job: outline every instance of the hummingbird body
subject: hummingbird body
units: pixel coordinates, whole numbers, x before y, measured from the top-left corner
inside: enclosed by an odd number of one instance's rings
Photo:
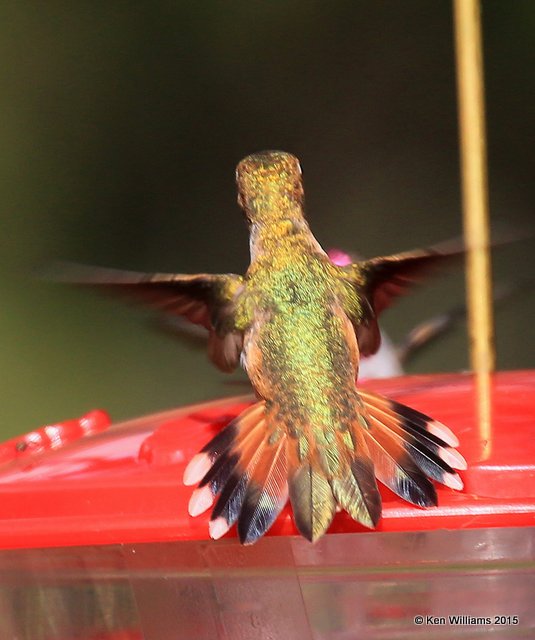
[[[292,186],[292,178],[300,185],[300,170],[296,159],[288,154],[272,152],[248,157],[238,167],[239,201],[243,206],[251,228],[251,264],[245,276],[246,286],[237,303],[237,326],[244,331],[244,348],[242,363],[258,393],[283,407],[293,406],[311,417],[316,405],[322,403],[321,392],[335,387],[353,390],[358,368],[358,345],[340,303],[350,297],[348,288],[340,278],[336,268],[313,236],[304,217],[302,202],[302,189],[296,188],[281,191],[280,184]],[[253,199],[250,194],[257,194],[260,189],[267,193],[263,199]]]
[[[376,478],[406,500],[423,507],[435,505],[437,500],[432,479],[459,490],[463,484],[454,469],[466,468],[466,462],[454,448],[459,442],[447,427],[414,410],[356,387],[360,356],[375,353],[381,341],[376,316],[421,277],[424,272],[462,252],[425,250],[368,260],[342,267],[333,264],[312,234],[304,216],[301,170],[297,158],[285,152],[265,152],[246,157],[237,167],[238,199],[250,228],[251,265],[244,276],[224,275],[141,274],[81,267],[63,279],[144,300],[166,312],[178,315],[209,329],[208,353],[215,364],[224,371],[232,371],[241,360],[259,399],[213,438],[185,469],[184,483],[197,486],[188,509],[193,517],[212,507],[210,534],[214,539],[223,536],[235,522],[242,543],[253,543],[266,532],[290,498],[296,526],[304,536],[313,542],[326,532],[337,509],[343,509],[366,527],[375,528],[382,512]]]

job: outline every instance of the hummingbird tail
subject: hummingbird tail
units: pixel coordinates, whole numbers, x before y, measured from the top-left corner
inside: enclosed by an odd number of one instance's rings
[[[344,509],[355,520],[370,528],[375,528],[381,514],[381,500],[375,477],[405,500],[422,507],[436,505],[437,497],[431,478],[454,489],[462,489],[462,482],[455,469],[466,469],[466,461],[455,449],[459,441],[447,427],[404,405],[359,388],[355,419],[348,430],[328,431],[330,445],[319,445],[317,431],[307,424],[293,424],[291,429],[272,418],[278,414],[273,408],[267,409],[264,400],[252,405],[218,433],[189,463],[184,474],[185,485],[198,485],[190,499],[189,514],[196,517],[212,507],[209,529],[212,538],[219,539],[236,523],[241,543],[250,545],[266,533],[290,498],[296,527],[309,541],[316,541],[327,531],[338,508]]]
[[[454,434],[444,425],[421,413],[402,404],[365,390],[359,389],[359,394],[365,406],[365,419],[367,426],[363,431],[374,466],[376,477],[391,490],[404,499],[418,506],[425,507],[437,505],[436,492],[431,479],[454,489],[462,489],[463,483],[455,469],[466,469],[466,461],[455,448],[459,443]]]

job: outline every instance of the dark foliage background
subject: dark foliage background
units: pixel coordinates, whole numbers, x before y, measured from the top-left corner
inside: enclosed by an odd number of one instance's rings
[[[451,3],[420,0],[347,1],[203,2],[29,2],[4,2],[0,8],[0,45],[2,64],[0,169],[2,394],[0,411],[3,436],[103,406],[119,418],[242,391],[217,372],[196,349],[147,329],[147,314],[92,296],[35,281],[32,270],[57,258],[141,270],[244,271],[248,260],[246,230],[235,202],[234,166],[245,154],[266,148],[281,148],[299,155],[304,169],[309,218],[322,246],[356,249],[367,256],[425,245],[460,234],[461,226]],[[535,4],[529,0],[483,2],[492,218],[528,226],[533,221],[534,169]],[[498,360],[501,369],[533,366],[533,295],[522,294],[496,312]],[[464,300],[461,271],[404,300],[384,317],[384,327],[397,340],[417,321]],[[467,367],[467,345],[463,326],[415,360],[412,371],[460,370]],[[501,282],[533,274],[533,242],[501,250],[495,261],[496,278]]]

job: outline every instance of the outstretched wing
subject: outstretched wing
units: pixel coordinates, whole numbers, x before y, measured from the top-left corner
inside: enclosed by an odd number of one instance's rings
[[[463,247],[458,247],[446,252],[438,248],[432,248],[425,250],[418,250],[385,257],[379,257],[361,263],[365,281],[365,292],[376,314],[380,314],[384,309],[391,305],[396,298],[408,292],[411,288],[420,283],[429,275],[463,257],[465,252]]]
[[[203,326],[209,331],[208,352],[214,364],[224,371],[231,371],[236,367],[242,349],[243,339],[242,333],[236,330],[234,322],[234,304],[244,285],[242,276],[231,274],[196,274],[192,275],[157,273],[150,274],[66,263],[60,263],[49,276],[55,281],[89,288],[151,306],[167,314],[182,317],[193,323]]]
[[[359,342],[359,347],[363,355],[370,355],[376,352],[380,345],[380,335],[376,319],[379,314],[394,302],[396,298],[408,292],[411,288],[420,283],[428,276],[441,268],[462,258],[466,252],[460,242],[450,242],[430,248],[375,258],[351,264],[345,267],[339,267],[343,280],[351,285],[359,300],[356,314],[355,309],[345,309],[353,323]]]

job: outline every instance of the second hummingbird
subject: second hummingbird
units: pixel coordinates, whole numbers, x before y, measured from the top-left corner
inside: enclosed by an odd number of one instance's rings
[[[223,274],[143,274],[88,267],[70,268],[62,279],[133,297],[205,327],[209,331],[208,354],[216,366],[229,373],[241,362],[257,395],[257,401],[223,429],[188,463],[183,483],[197,486],[191,497],[189,511],[193,517],[211,508],[210,535],[217,540],[236,523],[241,543],[252,544],[268,530],[289,499],[296,526],[304,537],[314,542],[327,531],[338,508],[367,527],[374,528],[381,517],[381,500],[376,478],[403,499],[424,508],[438,504],[433,480],[457,490],[464,486],[455,469],[466,469],[466,460],[457,452],[458,440],[446,426],[410,408],[356,386],[360,358],[375,353],[381,344],[377,316],[392,302],[437,265],[463,253],[459,250],[423,250],[367,260],[341,267],[334,265],[315,239],[305,219],[302,177],[298,159],[286,152],[268,151],[248,156],[237,167],[238,201],[249,225],[251,262],[245,275]]]

